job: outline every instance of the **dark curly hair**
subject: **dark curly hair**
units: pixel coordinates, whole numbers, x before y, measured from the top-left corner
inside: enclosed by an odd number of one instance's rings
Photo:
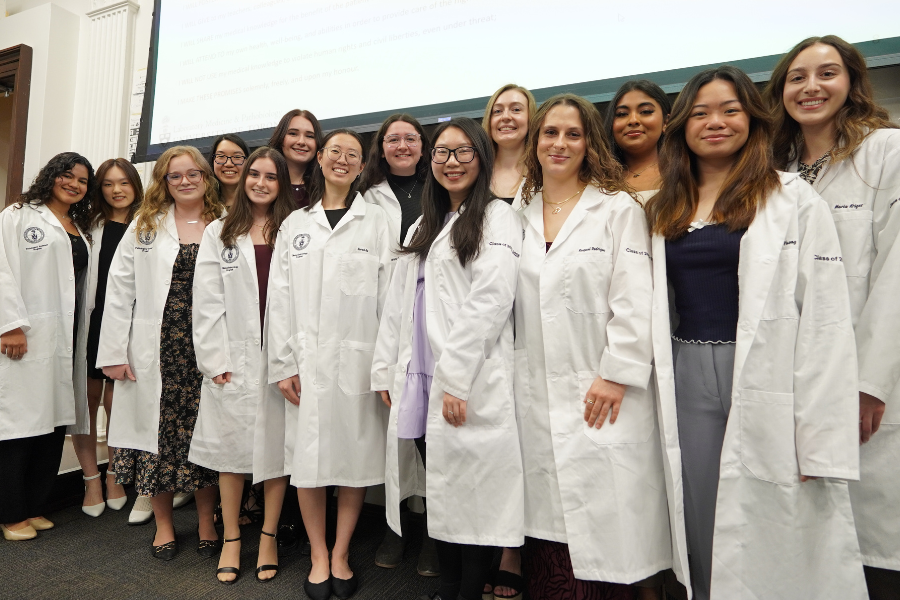
[[[40,170],[28,190],[20,196],[17,204],[20,209],[23,204],[44,205],[52,199],[52,190],[58,178],[79,164],[85,166],[88,172],[88,179],[87,190],[83,198],[69,207],[68,214],[72,221],[89,239],[90,221],[90,209],[91,199],[98,189],[93,167],[87,159],[79,154],[72,152],[65,152],[56,155]]]

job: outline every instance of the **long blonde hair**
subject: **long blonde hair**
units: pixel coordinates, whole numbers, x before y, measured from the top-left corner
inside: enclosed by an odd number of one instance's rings
[[[535,99],[531,91],[523,87],[513,83],[508,83],[499,88],[491,97],[488,102],[481,123],[482,127],[488,135],[492,145],[495,155],[499,147],[493,139],[491,128],[491,118],[494,105],[501,94],[511,90],[520,92],[525,96],[527,105],[528,116],[529,122],[534,116],[537,111],[537,107]],[[528,144],[528,136],[530,132],[526,134],[525,143]]]
[[[192,146],[176,146],[166,150],[155,163],[152,174],[152,180],[135,217],[137,234],[151,233],[156,231],[160,216],[165,215],[174,201],[168,190],[166,176],[171,160],[180,156],[187,155],[192,159],[203,174],[203,180],[205,185],[203,218],[206,222],[210,222],[220,217],[224,209],[224,205],[220,201],[212,169],[198,149]]]

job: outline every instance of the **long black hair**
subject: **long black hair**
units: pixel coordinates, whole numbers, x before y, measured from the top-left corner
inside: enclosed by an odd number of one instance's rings
[[[362,138],[357,132],[349,129],[340,128],[333,130],[326,135],[318,149],[314,158],[311,162],[314,166],[310,177],[309,190],[309,205],[304,209],[308,210],[323,199],[325,191],[325,178],[321,166],[317,160],[322,154],[329,141],[334,137],[341,134],[351,136],[359,143],[361,151],[361,161],[365,167],[367,156],[366,147]],[[351,185],[345,200],[345,206],[349,207],[359,190],[361,175]]]
[[[413,126],[421,138],[420,145],[422,154],[416,166],[417,181],[424,182],[427,178],[430,168],[430,145],[428,137],[418,120],[406,113],[395,113],[387,118],[373,137],[368,154],[373,158],[367,163],[361,177],[360,193],[364,193],[374,186],[384,181],[390,172],[390,167],[383,153],[382,143],[389,127],[396,122],[404,122]]]
[[[433,141],[437,141],[443,132],[450,128],[456,128],[469,138],[479,161],[479,172],[474,184],[459,209],[459,216],[450,234],[452,243],[462,266],[475,259],[481,251],[485,213],[488,205],[495,197],[490,188],[494,159],[492,142],[480,124],[468,117],[457,117],[438,126],[433,133]],[[414,254],[424,260],[444,224],[444,220],[451,207],[449,193],[435,178],[433,171],[429,170],[429,175],[425,182],[422,195],[422,218],[408,246],[402,247],[400,252]]]
[[[643,79],[627,81],[619,88],[606,110],[604,121],[604,130],[610,144],[614,156],[622,166],[626,164],[624,153],[615,140],[613,132],[613,126],[615,119],[616,108],[626,93],[634,91],[639,91],[647,95],[659,106],[663,116],[663,122],[666,123],[672,111],[672,103],[668,96],[660,86],[650,80]],[[657,142],[657,152],[661,149],[665,136],[663,132]]]
[[[86,167],[88,174],[87,190],[83,198],[69,207],[68,214],[71,220],[86,236],[90,236],[90,209],[91,199],[97,191],[97,183],[92,165],[85,157],[74,152],[65,152],[56,155],[40,170],[28,190],[20,195],[18,202],[19,207],[26,203],[41,205],[48,203],[52,198],[52,192],[56,179],[80,164]]]

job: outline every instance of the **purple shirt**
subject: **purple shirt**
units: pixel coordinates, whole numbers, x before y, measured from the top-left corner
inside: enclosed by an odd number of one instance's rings
[[[412,353],[407,369],[406,380],[398,410],[398,439],[416,439],[425,435],[429,399],[435,363],[430,343],[427,336],[425,306],[425,261],[420,259],[419,264],[415,298],[413,310]]]

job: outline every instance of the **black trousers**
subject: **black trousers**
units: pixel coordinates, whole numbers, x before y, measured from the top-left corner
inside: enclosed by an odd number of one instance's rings
[[[481,600],[484,587],[489,578],[495,547],[452,543],[439,540],[434,540],[441,572],[440,578],[441,584],[438,592],[442,599],[451,600]],[[425,436],[414,441],[426,467],[426,447]]]
[[[43,514],[45,506],[59,470],[64,445],[66,426],[55,427],[53,432],[37,436],[0,441],[0,523],[7,524],[17,523]]]

